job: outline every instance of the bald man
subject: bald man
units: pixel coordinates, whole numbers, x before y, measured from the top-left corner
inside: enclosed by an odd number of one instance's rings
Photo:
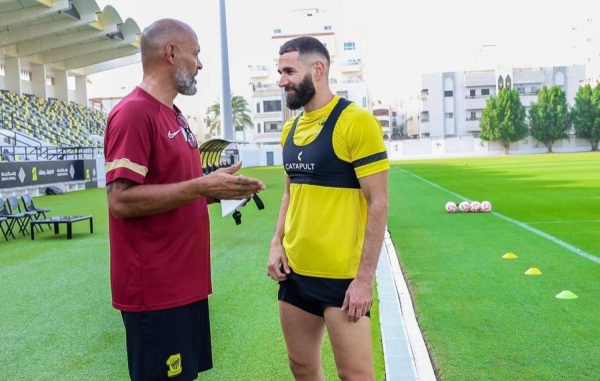
[[[195,380],[199,373],[212,368],[208,299],[211,291],[209,219],[207,205],[219,199],[248,199],[265,187],[260,180],[233,175],[241,168],[241,163],[203,176],[198,145],[185,118],[173,103],[177,94],[194,95],[197,91],[195,76],[203,67],[198,57],[200,49],[196,34],[189,26],[177,20],[161,19],[144,29],[141,41],[143,81],[113,109],[109,116],[105,136],[105,165],[109,214],[110,262],[112,305],[121,312],[125,327],[129,373],[132,380]]]

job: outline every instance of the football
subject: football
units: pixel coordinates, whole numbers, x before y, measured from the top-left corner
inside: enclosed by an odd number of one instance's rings
[[[491,211],[492,210],[492,206],[490,202],[488,201],[482,201],[481,204],[481,211],[486,213]]]
[[[460,203],[459,206],[458,205],[460,211],[464,213],[468,212],[470,209],[470,203],[468,201],[464,201]]]
[[[448,202],[447,202],[445,206],[445,210],[449,213],[453,213],[457,210],[457,206],[455,202],[450,201]]]
[[[475,213],[479,212],[481,208],[481,206],[480,202],[476,201],[472,201],[470,205],[470,210]]]

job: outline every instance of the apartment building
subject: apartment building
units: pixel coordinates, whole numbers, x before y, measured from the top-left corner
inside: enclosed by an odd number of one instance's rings
[[[567,66],[524,68],[520,67],[500,66],[495,69],[424,74],[422,78],[422,88],[420,96],[421,104],[421,109],[415,119],[414,113],[407,126],[407,134],[412,138],[449,138],[463,136],[472,136],[477,137],[480,131],[479,122],[488,98],[495,95],[504,87],[516,89],[520,95],[521,102],[528,112],[531,103],[537,101],[537,95],[544,85],[550,87],[556,85],[561,87],[566,93],[566,98],[570,105],[574,105],[574,99],[580,85],[586,78],[586,67],[581,65]]]
[[[333,92],[348,99],[371,111],[372,103],[367,83],[363,79],[363,66],[360,39],[360,28],[354,23],[344,23],[345,17],[338,12],[322,10],[317,8],[292,10],[288,17],[277,19],[271,37],[271,56],[249,66],[249,74],[252,97],[250,103],[253,130],[246,132],[245,140],[256,145],[272,145],[279,144],[282,128],[285,120],[299,112],[287,109],[285,102],[285,94],[277,85],[279,78],[277,67],[279,57],[278,52],[281,45],[294,38],[303,35],[315,37],[324,43],[329,52],[331,60],[330,75],[330,86]]]
[[[572,53],[569,57],[573,63],[584,63],[586,67],[586,75],[584,83],[590,84],[594,88],[600,81],[600,47],[599,43],[600,29],[600,25],[599,20],[595,19],[590,15],[572,27]]]

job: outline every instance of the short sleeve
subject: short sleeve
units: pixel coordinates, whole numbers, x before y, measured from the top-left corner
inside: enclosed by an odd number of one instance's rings
[[[105,163],[106,181],[109,183],[119,178],[130,180],[139,184],[143,184],[147,173],[152,150],[153,132],[151,118],[148,111],[144,109],[140,103],[131,102],[117,109],[109,117],[106,131],[105,146]]]
[[[388,170],[389,168],[389,162],[387,156],[387,149],[384,142],[382,128],[379,122],[375,117],[364,110],[349,106],[348,110],[341,115],[344,117],[337,122],[342,124],[342,128],[335,128],[341,132],[336,140],[334,136],[334,145],[336,153],[340,159],[353,163],[357,177],[360,178]]]

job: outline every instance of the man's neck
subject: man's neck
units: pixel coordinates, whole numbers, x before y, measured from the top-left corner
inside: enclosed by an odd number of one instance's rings
[[[161,83],[163,82],[154,77],[148,76],[144,76],[142,83],[138,86],[148,93],[153,97],[163,104],[172,109],[173,109],[173,102],[177,94],[177,92],[171,89],[168,83]]]
[[[304,112],[310,112],[315,111],[327,105],[334,97],[333,93],[328,89],[324,90],[318,91],[317,92],[311,101],[304,106]]]

